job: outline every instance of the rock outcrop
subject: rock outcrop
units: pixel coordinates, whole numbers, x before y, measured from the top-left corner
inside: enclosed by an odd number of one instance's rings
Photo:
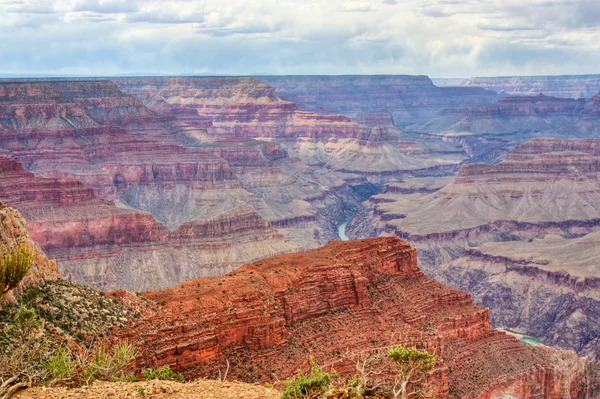
[[[17,245],[24,244],[32,248],[36,249],[36,255],[30,270],[21,283],[14,291],[17,293],[29,286],[43,284],[44,282],[58,279],[59,275],[56,268],[56,262],[49,259],[40,248],[30,237],[25,221],[18,211],[8,206],[4,203],[0,202],[0,256],[5,251],[10,251],[15,249]],[[13,291],[8,294],[9,299],[13,297]]]
[[[600,75],[565,75],[563,76],[523,76],[501,77],[475,77],[470,79],[465,82],[457,82],[461,85],[472,87],[479,87],[494,91],[511,95],[536,95],[540,93],[550,96],[566,98],[589,98],[600,92]]]
[[[475,306],[469,294],[448,288],[426,277],[417,267],[416,250],[397,238],[380,238],[346,242],[335,241],[315,251],[273,257],[243,266],[234,272],[219,278],[193,280],[167,290],[143,292],[142,297],[160,304],[154,311],[143,314],[140,321],[117,335],[135,341],[140,349],[138,367],[167,364],[191,377],[212,375],[228,361],[231,366],[230,375],[248,381],[267,381],[294,374],[297,368],[306,368],[309,354],[314,355],[319,363],[332,366],[343,374],[355,372],[348,359],[349,353],[385,347],[397,343],[425,348],[437,356],[436,368],[431,377],[440,398],[486,398],[509,392],[522,392],[521,398],[541,398],[590,397],[597,383],[591,376],[592,367],[575,356],[544,348],[527,347],[508,334],[494,330],[489,322],[487,309]],[[126,298],[124,293],[116,292],[115,297]]]

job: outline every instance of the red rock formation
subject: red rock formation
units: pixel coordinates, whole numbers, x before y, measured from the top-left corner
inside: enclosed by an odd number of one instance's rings
[[[143,296],[161,305],[153,312],[146,313],[139,322],[118,336],[135,341],[140,349],[138,367],[168,365],[192,377],[213,375],[226,357],[232,366],[230,373],[236,378],[267,381],[291,375],[298,368],[306,367],[308,354],[313,354],[320,363],[333,366],[343,373],[353,372],[352,364],[345,360],[348,353],[380,348],[396,343],[426,348],[438,357],[433,378],[440,398],[480,398],[506,387],[518,386],[532,398],[563,398],[552,390],[563,382],[577,390],[585,389],[583,363],[578,359],[568,366],[553,364],[554,353],[540,352],[519,343],[509,335],[493,330],[489,322],[487,310],[474,305],[470,296],[460,291],[450,289],[426,277],[416,266],[416,250],[397,238],[382,238],[347,242],[333,242],[315,251],[273,257],[249,264],[221,278],[193,280],[166,290],[144,292]]]
[[[248,206],[242,206],[220,214],[208,220],[199,220],[185,223],[175,230],[170,230],[154,218],[151,214],[130,209],[117,208],[114,204],[98,198],[92,189],[76,180],[64,178],[42,178],[24,170],[21,164],[0,156],[0,200],[8,202],[20,210],[28,220],[28,230],[34,240],[53,257],[58,259],[61,273],[64,278],[79,281],[100,289],[128,288],[132,290],[140,290],[148,287],[169,286],[197,276],[221,274],[234,268],[246,259],[254,259],[290,249],[269,223]],[[183,176],[186,171],[183,167],[178,173]],[[159,174],[171,171],[160,170]],[[168,178],[177,178],[177,174]],[[140,263],[145,267],[140,270]]]

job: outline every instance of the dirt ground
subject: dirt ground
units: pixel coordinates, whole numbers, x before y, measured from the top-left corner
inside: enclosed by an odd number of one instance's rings
[[[18,392],[13,398],[29,399],[110,399],[133,398],[160,399],[279,399],[279,391],[260,386],[231,382],[222,382],[203,380],[184,384],[168,381],[159,381],[155,380],[133,383],[117,383],[97,382],[88,387],[74,388],[75,389],[37,387]]]

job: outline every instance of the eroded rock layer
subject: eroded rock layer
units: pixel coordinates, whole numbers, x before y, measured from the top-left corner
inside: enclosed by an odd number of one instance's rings
[[[462,256],[452,262],[441,265],[437,273],[452,286],[470,290],[477,302],[491,309],[492,317],[496,325],[512,329],[540,339],[545,343],[556,347],[575,350],[580,354],[596,360],[600,357],[600,296],[598,276],[600,232],[594,232],[579,238],[567,239],[553,234],[528,242],[519,241],[491,242],[466,250]]]
[[[454,181],[432,193],[401,190],[392,185],[386,193],[372,197],[347,228],[347,234],[352,237],[363,235],[394,234],[409,240],[420,249],[421,266],[430,275],[448,284],[471,292],[479,304],[490,307],[493,321],[497,326],[512,328],[539,338],[547,343],[597,357],[595,343],[598,334],[597,289],[594,280],[596,276],[593,237],[600,228],[600,139],[567,140],[551,139],[535,139],[517,147],[506,156],[505,160],[495,165],[471,164],[462,167]],[[587,239],[573,239],[586,234]],[[552,264],[552,259],[563,260]]]
[[[589,98],[600,92],[600,75],[567,75],[563,76],[530,76],[496,77],[475,77],[463,82],[456,82],[460,85],[479,87],[512,95],[536,95],[540,93],[551,96],[567,98]]]
[[[476,88],[457,87],[443,88],[435,86],[427,76],[392,75],[384,76],[364,76],[280,76],[260,77],[265,81],[284,99],[295,102],[301,109],[316,112],[341,113],[353,117],[363,113],[376,112],[383,110],[390,112],[397,126],[403,126],[408,123],[430,118],[442,109],[461,108],[468,104],[493,103],[498,98],[494,92]]]
[[[119,335],[138,343],[140,350],[138,367],[168,364],[190,376],[212,375],[228,361],[231,366],[230,375],[247,381],[268,380],[293,374],[299,368],[306,368],[309,354],[313,354],[319,363],[336,367],[342,374],[354,372],[352,363],[348,361],[348,353],[380,348],[396,343],[424,348],[437,355],[436,369],[431,377],[440,398],[489,398],[508,393],[518,394],[520,398],[546,398],[593,397],[596,381],[592,378],[591,367],[574,355],[543,348],[527,347],[508,334],[491,329],[487,309],[476,306],[468,294],[444,286],[426,277],[417,267],[416,250],[397,238],[381,238],[346,242],[335,241],[315,251],[272,257],[244,266],[232,273],[219,278],[193,280],[167,290],[146,292],[141,295],[161,305],[154,311],[143,314],[141,321]],[[115,292],[115,296],[124,301],[136,301],[134,297],[124,292]]]
[[[193,119],[212,122],[203,126],[208,132],[215,135],[239,136],[279,142],[287,148],[289,156],[297,156],[306,164],[346,172],[371,174],[427,168],[440,165],[456,165],[464,159],[464,153],[442,142],[436,143],[448,151],[440,151],[424,143],[418,143],[395,128],[390,113],[362,115],[356,121],[342,114],[343,109],[331,114],[308,112],[293,102],[284,100],[278,95],[286,90],[275,90],[269,85],[254,78],[170,78],[125,78],[115,80],[122,89],[143,101],[148,107],[164,115],[168,115],[192,125],[199,126]],[[368,97],[356,97],[356,93],[347,92],[348,88],[333,81],[326,81],[325,87],[338,95],[351,96],[358,102],[366,102]],[[292,77],[295,84],[305,84],[305,77]],[[408,83],[413,93],[417,93],[419,85]],[[389,98],[398,93],[388,93]]]
[[[59,270],[65,279],[78,281],[103,290],[122,288],[141,290],[150,287],[166,287],[198,276],[224,274],[250,259],[257,259],[279,252],[289,251],[291,247],[284,243],[280,234],[248,205],[241,205],[209,219],[188,222],[171,231],[148,213],[132,209],[118,208],[111,202],[99,198],[91,188],[74,179],[36,177],[33,173],[25,171],[20,163],[0,156],[0,200],[8,202],[20,210],[28,220],[28,228],[32,237],[50,256],[59,260]]]

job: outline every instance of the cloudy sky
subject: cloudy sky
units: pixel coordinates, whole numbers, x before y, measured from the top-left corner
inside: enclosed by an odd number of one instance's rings
[[[0,0],[0,74],[103,75],[136,73],[295,74],[424,74],[434,77],[600,73],[600,0],[222,0]]]

